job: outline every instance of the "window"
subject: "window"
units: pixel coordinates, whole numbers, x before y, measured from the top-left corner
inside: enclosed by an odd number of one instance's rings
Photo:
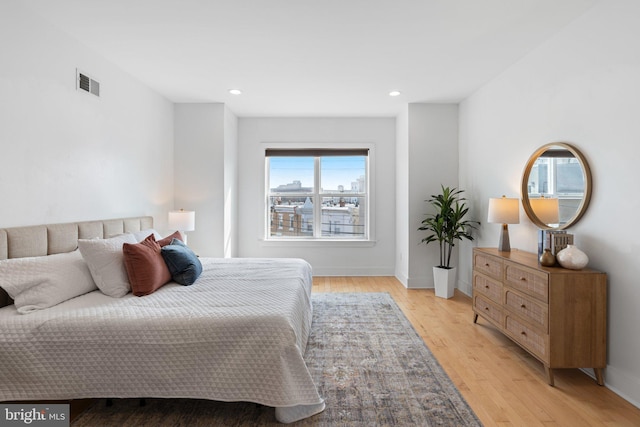
[[[369,239],[369,194],[368,183],[369,149],[266,149],[267,208],[267,240],[287,239],[365,240]]]

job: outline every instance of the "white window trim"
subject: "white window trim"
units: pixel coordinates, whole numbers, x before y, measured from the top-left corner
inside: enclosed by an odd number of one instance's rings
[[[375,208],[376,204],[375,191],[375,175],[376,167],[374,143],[357,143],[353,142],[335,143],[326,143],[272,142],[263,142],[261,149],[263,156],[267,149],[368,149],[367,193],[368,205],[368,239],[338,239],[309,237],[305,238],[298,238],[275,237],[269,236],[270,228],[267,212],[269,207],[269,171],[265,166],[264,170],[263,193],[263,226],[262,235],[259,239],[263,246],[314,247],[373,247],[376,243],[376,235]],[[314,173],[320,173],[318,168],[314,166]]]

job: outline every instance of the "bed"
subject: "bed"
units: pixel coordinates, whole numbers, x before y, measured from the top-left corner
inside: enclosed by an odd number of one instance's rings
[[[322,412],[325,404],[318,392],[303,359],[311,324],[311,268],[305,261],[298,259],[227,259],[201,258],[202,273],[192,285],[184,286],[170,282],[151,294],[141,297],[128,294],[116,299],[97,289],[52,306],[21,314],[3,289],[0,293],[0,401],[57,400],[88,398],[197,398],[221,401],[246,401],[274,407],[277,421],[288,423]],[[73,256],[80,239],[104,238],[152,229],[153,221],[151,216],[110,220],[0,229],[0,259],[51,260],[56,256]]]

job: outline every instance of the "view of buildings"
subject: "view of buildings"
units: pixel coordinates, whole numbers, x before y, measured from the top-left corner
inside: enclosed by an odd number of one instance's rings
[[[314,237],[314,198],[321,198],[321,228],[320,235],[324,237],[347,238],[366,238],[366,206],[364,194],[365,184],[365,177],[361,175],[357,181],[352,182],[349,189],[345,189],[343,185],[339,185],[336,190],[320,190],[319,195],[314,195],[313,188],[303,187],[301,182],[296,180],[290,183],[280,185],[270,190],[272,195],[269,199],[270,219],[270,237]]]

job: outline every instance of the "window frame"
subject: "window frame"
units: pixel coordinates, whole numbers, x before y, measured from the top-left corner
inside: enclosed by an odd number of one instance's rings
[[[264,145],[264,163],[265,167],[264,184],[264,231],[262,240],[265,245],[281,245],[279,244],[306,246],[333,244],[340,246],[372,246],[375,242],[375,216],[372,208],[375,204],[373,175],[375,168],[375,156],[374,145],[369,143],[351,143],[331,144],[309,143],[270,143]],[[366,228],[364,237],[356,238],[329,236],[322,237],[322,199],[328,197],[339,197],[339,193],[321,191],[321,168],[320,159],[323,153],[334,152],[340,152],[345,156],[367,151],[365,166],[365,193],[357,193],[356,197],[364,198]],[[270,197],[280,195],[270,191],[270,178],[269,157],[278,155],[269,153],[279,152],[282,154],[314,157],[314,185],[313,192],[286,193],[286,197],[304,197],[309,196],[313,200],[317,198],[321,203],[314,203],[314,236],[272,236],[270,218]]]

